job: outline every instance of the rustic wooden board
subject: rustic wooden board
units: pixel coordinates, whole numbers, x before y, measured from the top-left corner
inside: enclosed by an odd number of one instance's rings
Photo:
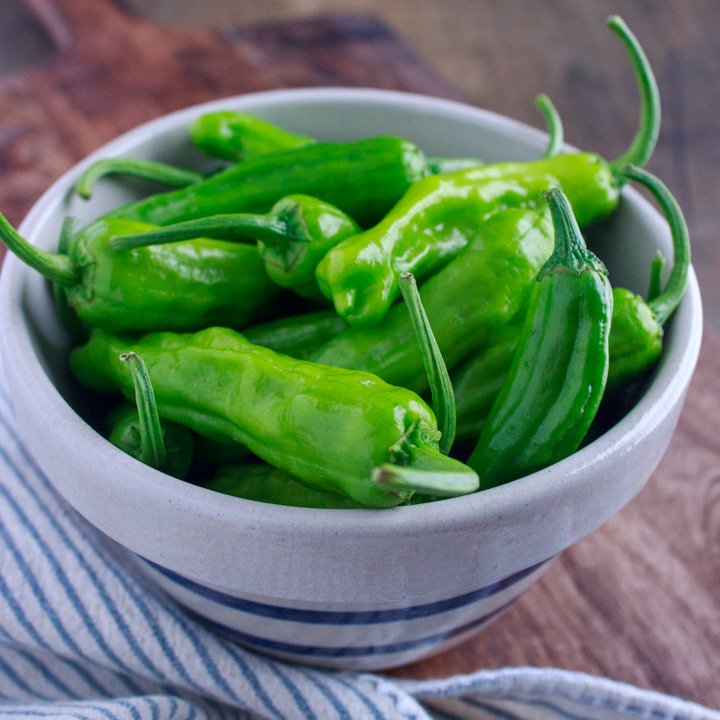
[[[557,666],[595,673],[682,696],[712,706],[720,706],[720,408],[715,388],[720,367],[720,341],[708,334],[682,419],[665,459],[641,495],[600,530],[565,553],[519,603],[488,629],[450,652],[394,672],[403,677],[428,677],[509,665]],[[338,84],[398,88],[451,97],[455,94],[382,24],[370,16],[332,15],[304,21],[261,25],[227,31],[168,28],[126,15],[108,0],[25,0],[56,43],[58,54],[48,63],[0,81],[0,209],[17,223],[43,190],[72,163],[118,133],[148,119],[183,106],[226,95],[278,87]]]

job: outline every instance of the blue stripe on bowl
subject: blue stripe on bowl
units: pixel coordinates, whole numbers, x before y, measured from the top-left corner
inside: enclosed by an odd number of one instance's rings
[[[263,638],[240,631],[197,614],[199,620],[243,644],[267,651],[272,651],[300,656],[333,658],[352,657],[365,657],[395,654],[412,650],[427,645],[436,645],[481,626],[494,618],[512,605],[518,598],[516,597],[498,608],[470,622],[446,631],[411,640],[379,645],[340,647],[332,647],[297,644]]]
[[[200,584],[148,560],[141,558],[151,567],[173,582],[202,597],[229,608],[272,619],[311,624],[358,625],[397,622],[427,617],[463,607],[479,600],[487,598],[513,585],[534,572],[550,561],[550,558],[479,589],[444,600],[402,608],[370,611],[329,611],[302,609],[272,605],[235,597]]]

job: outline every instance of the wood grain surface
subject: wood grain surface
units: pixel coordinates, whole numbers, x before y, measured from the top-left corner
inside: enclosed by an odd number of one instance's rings
[[[720,344],[714,331],[708,331],[680,423],[667,455],[644,491],[604,527],[563,554],[543,577],[511,610],[479,635],[451,651],[393,672],[398,676],[424,678],[510,665],[554,666],[596,673],[720,708],[720,403],[716,389],[720,367]],[[454,98],[460,94],[433,72],[384,24],[368,15],[342,14],[225,30],[163,26],[122,12],[109,0],[24,0],[56,48],[51,57],[30,69],[0,79],[0,209],[17,223],[45,188],[76,160],[125,129],[179,107],[225,95],[278,87],[339,84],[399,88]],[[545,3],[522,3],[524,16],[513,3],[477,3],[486,22],[475,29],[481,69],[473,98],[494,109],[536,123],[530,98],[541,89],[549,92],[563,113],[570,142],[611,155],[620,151],[635,127],[636,95],[622,54],[601,29],[605,3],[572,3],[573,13],[563,27],[549,22],[538,8]],[[645,43],[658,74],[665,107],[663,134],[651,166],[677,192],[688,213],[703,269],[720,270],[716,239],[718,222],[717,129],[717,86],[700,93],[697,86],[720,59],[716,34],[692,16],[693,9],[712,12],[713,2],[693,0],[685,13],[677,3],[616,2]],[[540,54],[521,31],[529,13],[548,50]],[[599,29],[575,36],[567,29],[587,24]],[[507,37],[514,39],[514,52],[507,53]],[[693,43],[697,50],[690,56],[684,51]],[[550,3],[568,10],[570,3]]]

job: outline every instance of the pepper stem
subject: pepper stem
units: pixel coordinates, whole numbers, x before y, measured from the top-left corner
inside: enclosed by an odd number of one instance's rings
[[[115,235],[109,242],[110,249],[121,250],[163,244],[204,237],[233,241],[261,240],[267,244],[284,248],[291,242],[310,242],[311,239],[300,207],[296,205],[292,209],[285,208],[280,212],[271,212],[267,214],[222,214],[183,222],[132,235]]]
[[[659,296],[662,291],[662,285],[664,270],[666,263],[666,258],[660,250],[657,251],[651,263],[650,274],[650,278],[647,296],[647,301],[650,302]]]
[[[203,174],[156,161],[119,157],[98,160],[87,168],[75,184],[75,190],[83,199],[90,199],[96,182],[103,177],[113,174],[122,174],[153,181],[174,187],[184,187],[195,183],[203,179]]]
[[[540,271],[538,279],[557,270],[574,272],[578,274],[590,266],[600,262],[588,250],[567,197],[558,188],[553,188],[544,194],[549,206],[554,230],[554,248],[552,254]]]
[[[691,250],[688,229],[682,211],[673,195],[661,180],[644,169],[633,166],[626,166],[622,172],[623,176],[639,183],[649,190],[661,208],[670,228],[673,245],[673,266],[665,288],[649,302],[649,306],[659,324],[663,325],[678,306],[685,292],[691,259]]]
[[[53,282],[66,287],[71,287],[77,285],[80,279],[80,272],[68,255],[51,253],[45,251],[33,245],[20,235],[0,212],[0,239],[10,251],[26,264],[34,269]]]
[[[536,106],[544,117],[549,135],[548,144],[542,158],[549,158],[558,154],[561,150],[564,143],[564,129],[562,120],[556,108],[547,94],[541,93],[536,96],[535,101]]]
[[[430,447],[425,446],[409,450],[410,457],[408,463],[402,466],[386,463],[374,469],[372,475],[372,481],[380,486],[393,491],[411,491],[439,497],[453,497],[471,493],[479,490],[479,478],[476,472],[462,462],[449,457]]]
[[[121,361],[127,362],[131,370],[135,392],[135,399],[138,412],[141,454],[140,461],[160,471],[165,471],[167,464],[167,456],[164,439],[153,388],[145,363],[140,356],[133,352],[119,355]]]
[[[622,19],[618,16],[611,16],[608,21],[608,27],[620,38],[628,53],[632,64],[640,95],[641,107],[639,128],[628,150],[609,164],[622,184],[623,176],[621,170],[627,163],[643,167],[653,154],[659,134],[661,115],[660,97],[655,77],[648,60],[637,39]]]
[[[456,426],[456,407],[453,389],[449,374],[420,297],[415,278],[411,273],[403,272],[399,278],[399,286],[409,312],[411,321],[421,352],[424,366],[431,390],[433,408],[441,435],[440,450],[445,456],[449,453],[455,438]]]

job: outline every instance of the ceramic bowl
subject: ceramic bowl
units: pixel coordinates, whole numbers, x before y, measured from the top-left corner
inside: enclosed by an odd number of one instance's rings
[[[603,524],[639,492],[662,458],[676,423],[700,349],[702,304],[692,271],[686,296],[668,327],[664,355],[643,398],[607,433],[562,462],[504,486],[462,498],[391,510],[321,511],[269,505],[220,495],[152,470],[114,448],[78,416],[69,402],[76,393],[64,363],[69,344],[54,316],[46,282],[11,256],[4,265],[0,290],[0,321],[5,369],[22,439],[62,496],[98,529],[132,553],[138,568],[186,607],[249,647],[294,661],[341,668],[380,669],[407,663],[457,644],[493,620],[536,580],[555,556]],[[80,201],[69,192],[83,168],[100,157],[124,155],[158,159],[194,167],[207,167],[188,142],[186,128],[198,114],[221,107],[251,112],[290,129],[324,139],[349,140],[383,133],[407,137],[434,156],[478,156],[488,160],[537,158],[547,136],[523,124],[462,104],[404,93],[349,89],[311,89],[267,92],[222,100],[170,114],[120,136],[61,177],[38,201],[21,226],[22,233],[43,248],[54,249],[62,217],[70,212],[84,222],[136,196],[131,183],[103,180],[91,202]],[[609,266],[613,282],[643,293],[656,247],[671,257],[670,237],[663,218],[636,192],[626,189],[618,211],[606,224],[595,247]]]

